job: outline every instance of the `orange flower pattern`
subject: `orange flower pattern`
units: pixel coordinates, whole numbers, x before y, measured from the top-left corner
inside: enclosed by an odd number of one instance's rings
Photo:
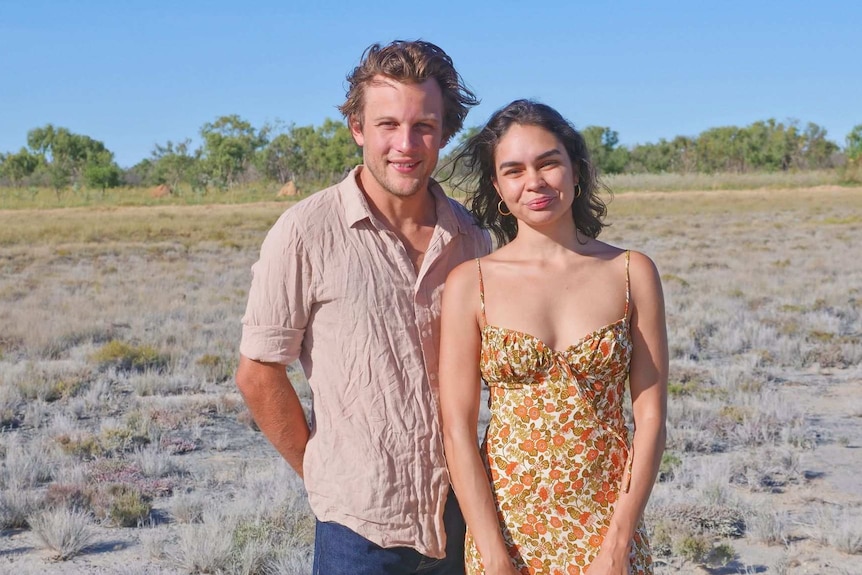
[[[485,324],[482,330],[480,371],[490,390],[489,405],[491,416],[481,450],[494,494],[502,532],[513,561],[523,575],[583,574],[599,551],[620,491],[626,491],[631,461],[622,404],[632,351],[628,320],[628,251],[626,255],[626,313],[622,319],[596,330],[565,350],[555,351],[531,334]],[[653,574],[651,553],[642,521],[633,539],[630,557],[632,575]],[[466,563],[468,575],[484,574],[480,557],[468,528],[466,540]],[[484,293],[480,270],[480,292],[484,317]]]

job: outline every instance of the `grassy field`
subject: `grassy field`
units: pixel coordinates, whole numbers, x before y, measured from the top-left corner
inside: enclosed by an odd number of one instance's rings
[[[290,202],[191,204],[175,200],[155,206],[34,209],[21,204],[0,213],[0,574],[308,573],[313,524],[300,484],[252,425],[232,382],[250,269],[265,232]],[[647,253],[658,263],[666,291],[671,356],[668,452],[647,514],[660,573],[857,573],[862,551],[862,372],[862,260],[854,255],[862,241],[862,189],[816,183],[816,187],[759,187],[755,190],[681,191],[618,191],[610,205],[605,241]],[[300,395],[307,406],[310,393],[299,381]]]
[[[79,188],[58,191],[42,187],[0,187],[0,210],[72,208],[72,207],[107,208],[138,206],[200,206],[216,204],[242,204],[277,201],[288,204],[292,200],[278,197],[279,185],[269,181],[224,189],[194,190],[182,184],[168,196],[153,197],[153,187],[127,187],[102,190]],[[616,192],[649,191],[735,190],[809,188],[824,186],[859,186],[862,181],[862,169],[858,168],[854,171],[843,169],[778,172],[773,173],[661,174],[624,174],[607,176],[604,181]],[[298,188],[300,196],[325,187],[323,183],[316,183]],[[443,186],[452,191],[445,181]]]

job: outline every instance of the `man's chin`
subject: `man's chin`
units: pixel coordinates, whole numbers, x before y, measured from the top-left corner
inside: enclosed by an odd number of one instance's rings
[[[428,183],[428,179],[420,180],[417,178],[399,178],[398,181],[392,181],[386,188],[391,194],[400,197],[409,197],[418,193],[427,188]]]

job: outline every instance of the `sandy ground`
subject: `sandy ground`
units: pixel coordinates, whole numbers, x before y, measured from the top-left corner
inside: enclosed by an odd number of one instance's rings
[[[711,573],[715,575],[729,575],[739,573],[780,573],[774,566],[783,563],[790,574],[862,575],[862,557],[844,554],[805,538],[804,510],[811,505],[826,503],[851,512],[862,522],[862,385],[862,369],[826,370],[803,373],[783,383],[781,393],[805,410],[825,443],[803,453],[799,464],[808,480],[801,484],[788,486],[782,493],[762,494],[763,504],[790,513],[795,522],[789,546],[768,546],[755,543],[746,538],[729,540],[738,556],[727,565],[710,569],[689,564],[658,562],[658,573]],[[63,562],[51,560],[49,554],[41,549],[34,533],[28,530],[8,531],[0,538],[0,575],[54,574],[59,575],[90,574],[179,574],[183,571],[150,559],[150,552],[144,540],[145,529],[96,528],[96,543],[79,556]],[[212,455],[201,455],[195,465],[221,470],[244,464],[251,465],[276,456],[260,435],[244,428],[231,425],[215,432],[230,432],[234,443],[228,451]],[[165,531],[175,530],[176,526],[166,523],[152,528]]]
[[[816,369],[785,376],[778,389],[784,398],[804,412],[819,436],[817,447],[802,452],[799,463],[806,480],[785,486],[778,493],[762,493],[751,495],[765,507],[788,512],[791,518],[790,539],[786,545],[770,546],[756,543],[751,537],[729,540],[737,556],[728,565],[710,568],[677,562],[657,561],[657,573],[709,573],[716,575],[763,573],[862,575],[862,556],[846,554],[806,536],[806,512],[813,507],[825,504],[851,513],[862,526],[862,366],[846,369]],[[53,561],[30,530],[6,530],[0,537],[0,575],[151,574],[178,574],[184,572],[161,561],[155,561],[147,544],[147,530],[96,527],[95,543],[78,556],[66,561]],[[188,455],[195,460],[186,463],[206,473],[206,469],[221,470],[273,460],[278,456],[261,435],[227,418],[211,433],[230,436],[231,445],[221,453],[207,451]],[[770,190],[721,192],[725,196],[768,197]],[[162,534],[176,532],[178,525],[165,521],[152,526]],[[682,192],[638,192],[638,195],[677,196]],[[848,190],[831,188],[819,191],[843,194]],[[688,198],[691,194],[716,195],[711,192],[684,192]],[[154,515],[159,515],[158,500]]]

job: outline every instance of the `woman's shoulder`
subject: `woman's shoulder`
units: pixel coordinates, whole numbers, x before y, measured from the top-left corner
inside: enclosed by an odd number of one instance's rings
[[[630,273],[633,275],[646,276],[652,277],[658,274],[657,268],[653,260],[647,255],[642,252],[634,250],[625,250],[628,252]]]
[[[639,302],[643,303],[659,301],[663,299],[660,275],[655,262],[648,256],[640,251],[629,250],[629,268],[628,272],[631,289],[631,295],[633,301],[637,307]]]
[[[654,269],[655,265],[649,256],[639,251],[631,249],[620,247],[601,241],[593,239],[592,242],[592,255],[600,257],[607,260],[618,260],[624,258],[628,258],[628,262],[631,270],[645,270]]]
[[[478,258],[466,260],[453,268],[448,274],[445,285],[447,289],[453,289],[460,288],[470,283],[478,285],[479,275],[480,260],[484,260],[487,256],[482,258]]]

